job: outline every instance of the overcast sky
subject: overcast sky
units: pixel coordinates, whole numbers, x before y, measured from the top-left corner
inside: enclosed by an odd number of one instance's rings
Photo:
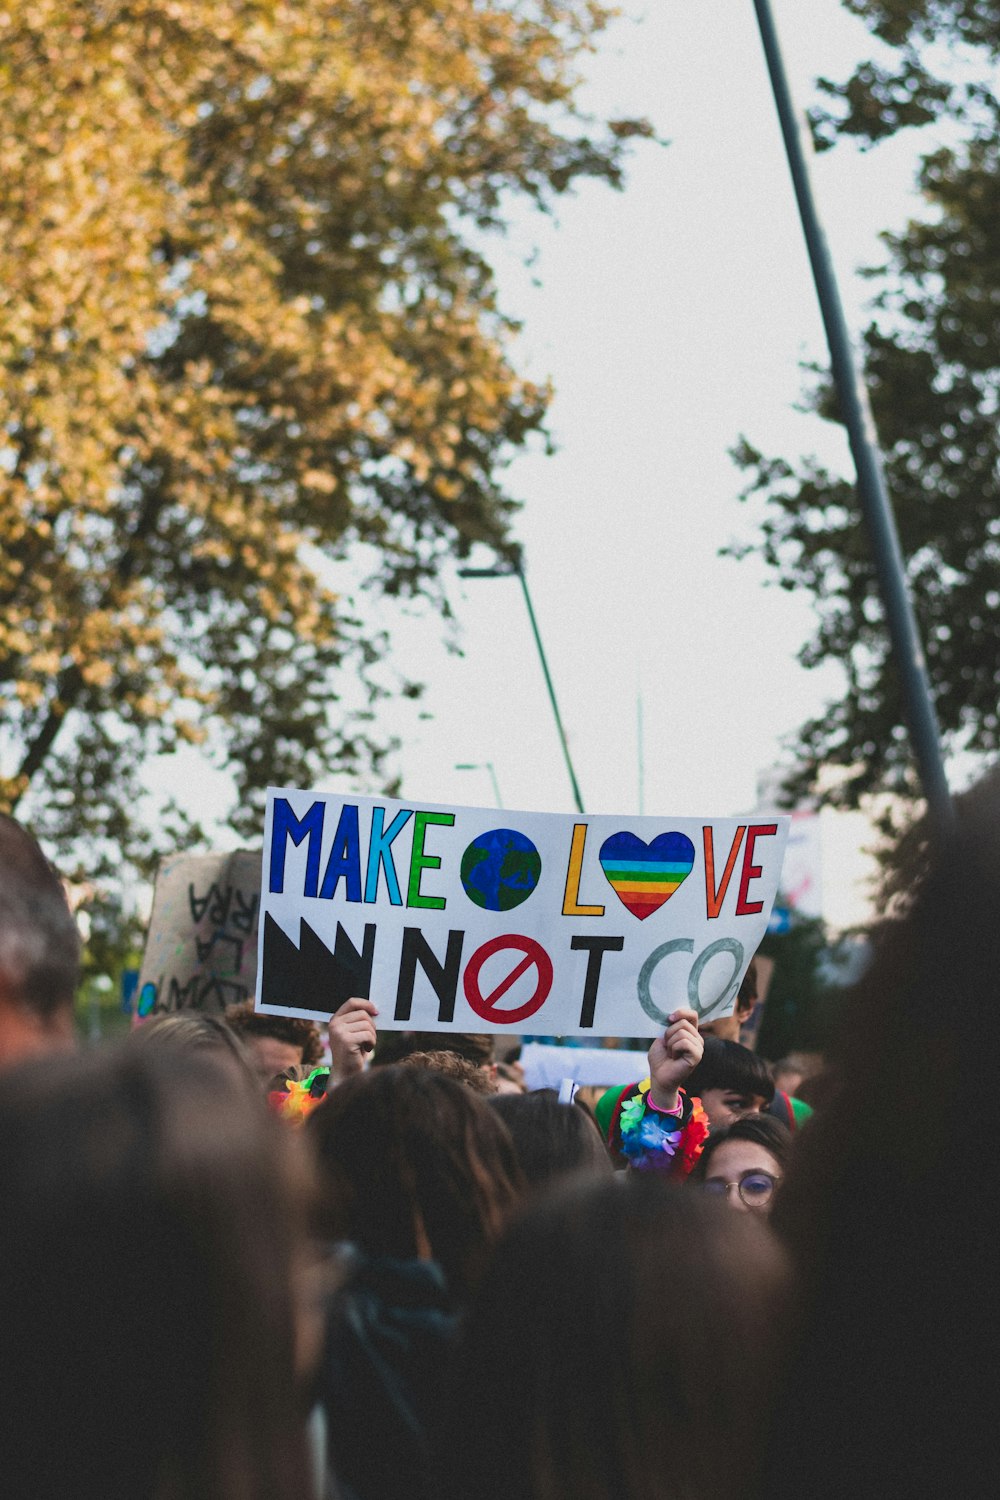
[[[491,243],[504,308],[525,323],[514,356],[522,373],[553,380],[555,456],[523,455],[508,470],[508,489],[525,503],[516,528],[587,811],[630,813],[639,810],[637,696],[641,688],[644,726],[644,809],[650,815],[728,815],[753,806],[758,775],[778,759],[782,739],[838,690],[837,669],[806,673],[794,659],[812,629],[810,599],[766,587],[762,564],[719,559],[718,548],[732,538],[752,538],[760,513],[736,501],[742,481],[727,452],[742,432],[766,452],[794,458],[811,451],[850,473],[846,442],[839,433],[794,409],[803,387],[801,360],[825,357],[825,345],[751,0],[659,0],[613,28],[588,68],[587,105],[603,116],[647,114],[669,146],[638,145],[621,194],[593,183],[561,203],[553,221],[520,211],[506,240]],[[571,792],[523,603],[516,580],[458,581],[448,589],[462,628],[464,657],[447,655],[436,620],[409,619],[393,633],[400,666],[429,685],[421,708],[387,706],[382,722],[406,740],[397,761],[408,797],[489,805],[494,796],[488,770],[456,771],[456,762],[492,765],[507,808],[570,811]],[[854,330],[871,290],[855,272],[881,257],[877,231],[900,225],[912,209],[913,143],[904,137],[865,155],[846,145],[814,162],[814,182]],[[816,74],[842,78],[868,49],[867,32],[833,0],[776,0],[775,11],[797,102],[809,103]],[[829,917],[839,924],[857,918],[857,824],[827,822],[824,881]],[[539,253],[529,271],[522,262],[535,245]]]
[[[810,600],[767,587],[762,564],[719,559],[718,548],[732,537],[752,538],[760,513],[736,501],[742,481],[727,452],[742,432],[766,451],[792,458],[811,451],[851,472],[842,434],[794,409],[802,390],[801,360],[826,356],[821,324],[750,0],[661,0],[636,23],[619,23],[591,67],[588,101],[597,112],[647,114],[670,146],[637,148],[623,194],[592,184],[559,208],[557,223],[519,219],[497,261],[504,304],[524,320],[519,362],[535,377],[552,376],[557,393],[550,420],[559,453],[520,458],[509,471],[510,489],[526,502],[517,528],[526,548],[529,581],[585,804],[593,812],[638,810],[637,693],[643,701],[645,811],[667,815],[732,813],[754,804],[758,774],[780,757],[782,739],[839,688],[837,669],[806,673],[794,656],[813,628]],[[571,793],[522,600],[514,579],[457,584],[452,596],[464,628],[465,657],[456,662],[435,651],[431,632],[412,632],[406,658],[430,683],[424,706],[435,718],[414,724],[400,759],[407,793],[439,800],[489,801],[490,774],[454,770],[454,762],[492,763],[507,807],[570,810]],[[901,224],[912,207],[913,145],[905,139],[866,154],[845,146],[814,161],[815,185],[852,325],[859,328],[871,289],[855,272],[881,257],[878,230]],[[844,77],[867,48],[867,33],[833,0],[778,0],[775,10],[797,101],[810,102],[814,76]],[[856,918],[858,822],[826,819],[825,902],[832,921]],[[541,252],[530,274],[518,258],[534,242]]]

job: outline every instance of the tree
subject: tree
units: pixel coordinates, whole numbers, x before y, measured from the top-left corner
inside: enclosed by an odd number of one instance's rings
[[[791,925],[786,932],[766,934],[757,951],[771,960],[775,963],[755,1049],[763,1056],[775,1062],[793,1051],[823,1051],[828,1043],[832,1016],[835,1011],[837,988],[831,978],[838,949],[821,919],[793,914]]]
[[[437,580],[443,558],[464,557],[479,542],[509,555],[512,502],[500,483],[504,463],[543,430],[548,392],[516,376],[506,350],[515,325],[499,310],[491,271],[476,243],[501,226],[511,194],[526,195],[544,210],[582,176],[619,184],[626,141],[650,129],[636,120],[596,126],[576,108],[577,66],[610,13],[588,0],[117,0],[5,0],[0,5],[0,626],[0,806],[29,808],[34,826],[60,850],[84,839],[90,862],[141,853],[140,770],[145,756],[196,741],[233,773],[238,800],[230,821],[244,835],[258,828],[265,784],[313,781],[330,766],[377,767],[380,748],[363,713],[348,719],[335,684],[370,676],[387,646],[368,621],[351,618],[322,579],[324,562],[364,548],[376,592],[428,595],[447,611]]]
[[[879,59],[863,63],[845,84],[819,81],[830,106],[812,116],[820,148],[848,136],[870,145],[901,129],[946,120],[949,139],[923,154],[918,178],[927,211],[898,234],[886,234],[887,263],[872,274],[880,287],[863,341],[865,372],[945,746],[992,756],[1000,746],[1000,445],[1000,112],[993,82],[1000,51],[1000,4],[969,0],[845,0],[848,9],[866,19],[882,47]],[[751,477],[746,494],[762,493],[767,502],[761,541],[730,552],[760,551],[784,588],[807,589],[816,601],[819,628],[799,654],[807,668],[837,659],[847,673],[844,696],[799,730],[800,766],[787,785],[792,796],[814,788],[823,764],[845,767],[844,779],[819,789],[831,801],[854,806],[867,791],[888,790],[912,797],[916,792],[899,684],[891,658],[866,531],[861,526],[852,483],[810,460],[797,465],[764,455],[744,438],[734,456]],[[829,376],[819,370],[809,405],[828,421],[841,420]]]

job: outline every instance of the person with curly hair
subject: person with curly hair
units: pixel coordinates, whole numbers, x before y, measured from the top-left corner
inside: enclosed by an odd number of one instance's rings
[[[227,1008],[224,1019],[245,1044],[251,1056],[252,1064],[264,1087],[277,1075],[291,1069],[314,1066],[322,1061],[323,1051],[320,1030],[314,1022],[299,1017],[268,1015],[255,1011],[252,999]]]
[[[493,1096],[499,1091],[493,1070],[487,1065],[480,1065],[457,1053],[446,1049],[433,1049],[408,1053],[400,1059],[399,1066],[426,1068],[451,1078],[469,1087],[476,1093]]]

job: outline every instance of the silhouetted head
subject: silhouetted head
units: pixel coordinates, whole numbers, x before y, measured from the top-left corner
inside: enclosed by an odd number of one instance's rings
[[[80,938],[59,879],[35,840],[15,819],[0,813],[0,1067],[34,1054],[72,1046],[74,994],[79,980],[81,952]]]
[[[129,1496],[141,1500],[294,1500],[307,1484],[295,1376],[295,1340],[299,1315],[294,1288],[303,1252],[304,1176],[293,1145],[248,1089],[207,1059],[171,1048],[125,1047],[84,1056],[27,1064],[0,1077],[0,1368],[3,1372],[2,1489],[8,1500],[50,1500],[69,1495]]]
[[[153,1017],[133,1029],[129,1037],[129,1045],[152,1046],[159,1048],[175,1048],[198,1053],[205,1059],[221,1063],[243,1082],[258,1087],[258,1078],[247,1050],[237,1034],[221,1017],[192,1010],[182,1010]]]
[[[522,1192],[523,1182],[509,1134],[489,1104],[466,1086],[427,1068],[400,1066],[375,1070],[340,1083],[308,1120],[307,1129],[317,1151],[323,1190],[320,1230],[328,1239],[353,1241],[370,1257],[434,1259],[440,1264],[455,1294],[464,1297],[474,1282],[487,1249],[499,1233]]]
[[[843,1004],[841,1024],[828,1052],[834,1089],[799,1137],[771,1220],[799,1261],[805,1285],[805,1332],[776,1425],[774,1481],[779,1490],[816,1495],[976,1493],[995,1464],[991,1387],[984,1373],[993,1365],[1000,1298],[989,1209],[1000,1193],[994,1052],[1000,994],[997,938],[1000,907],[1000,790],[995,776],[956,802],[957,826],[898,880],[906,901],[875,933],[869,968]]]
[[[610,1176],[613,1168],[598,1127],[591,1114],[578,1105],[560,1103],[554,1090],[540,1090],[532,1092],[496,1096],[491,1105],[510,1131],[521,1170],[531,1188],[547,1187],[557,1180],[582,1171]]]
[[[762,1421],[784,1335],[789,1283],[785,1258],[763,1223],[727,1213],[724,1207],[685,1187],[638,1175],[566,1187],[517,1220],[497,1248],[468,1316],[455,1371],[443,1448],[447,1500],[504,1500],[515,1495],[521,1500],[688,1500],[750,1493],[760,1445]]]

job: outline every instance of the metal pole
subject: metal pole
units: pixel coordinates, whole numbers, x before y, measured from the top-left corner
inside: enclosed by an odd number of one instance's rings
[[[870,405],[853,352],[831,258],[812,192],[798,117],[794,108],[769,0],[753,0],[829,347],[834,380],[856,468],[859,499],[868,530],[892,647],[901,680],[911,740],[930,816],[940,831],[952,826],[954,815],[943,764],[937,719],[927,677],[925,661],[909,594],[901,548],[885,482]]]
[[[465,567],[458,570],[460,577],[503,577],[516,575],[520,582],[552,709],[577,811],[583,814],[585,810],[576,777],[540,633],[522,565],[518,563],[508,566],[483,568]]]
[[[550,672],[548,666],[524,571],[520,564],[516,570],[522,589],[544,676],[571,785],[576,808],[579,813],[584,814],[584,807],[574,770]]]
[[[503,803],[499,787],[498,779],[492,762],[486,762],[486,767],[490,776],[494,792],[497,808],[503,810]]]
[[[468,770],[486,769],[490,777],[497,808],[503,811],[503,805],[497,776],[492,761],[483,763],[455,763],[455,769]]]
[[[644,783],[645,779],[644,750],[643,699],[640,685],[637,691],[637,769],[638,811],[641,817],[645,811]]]

